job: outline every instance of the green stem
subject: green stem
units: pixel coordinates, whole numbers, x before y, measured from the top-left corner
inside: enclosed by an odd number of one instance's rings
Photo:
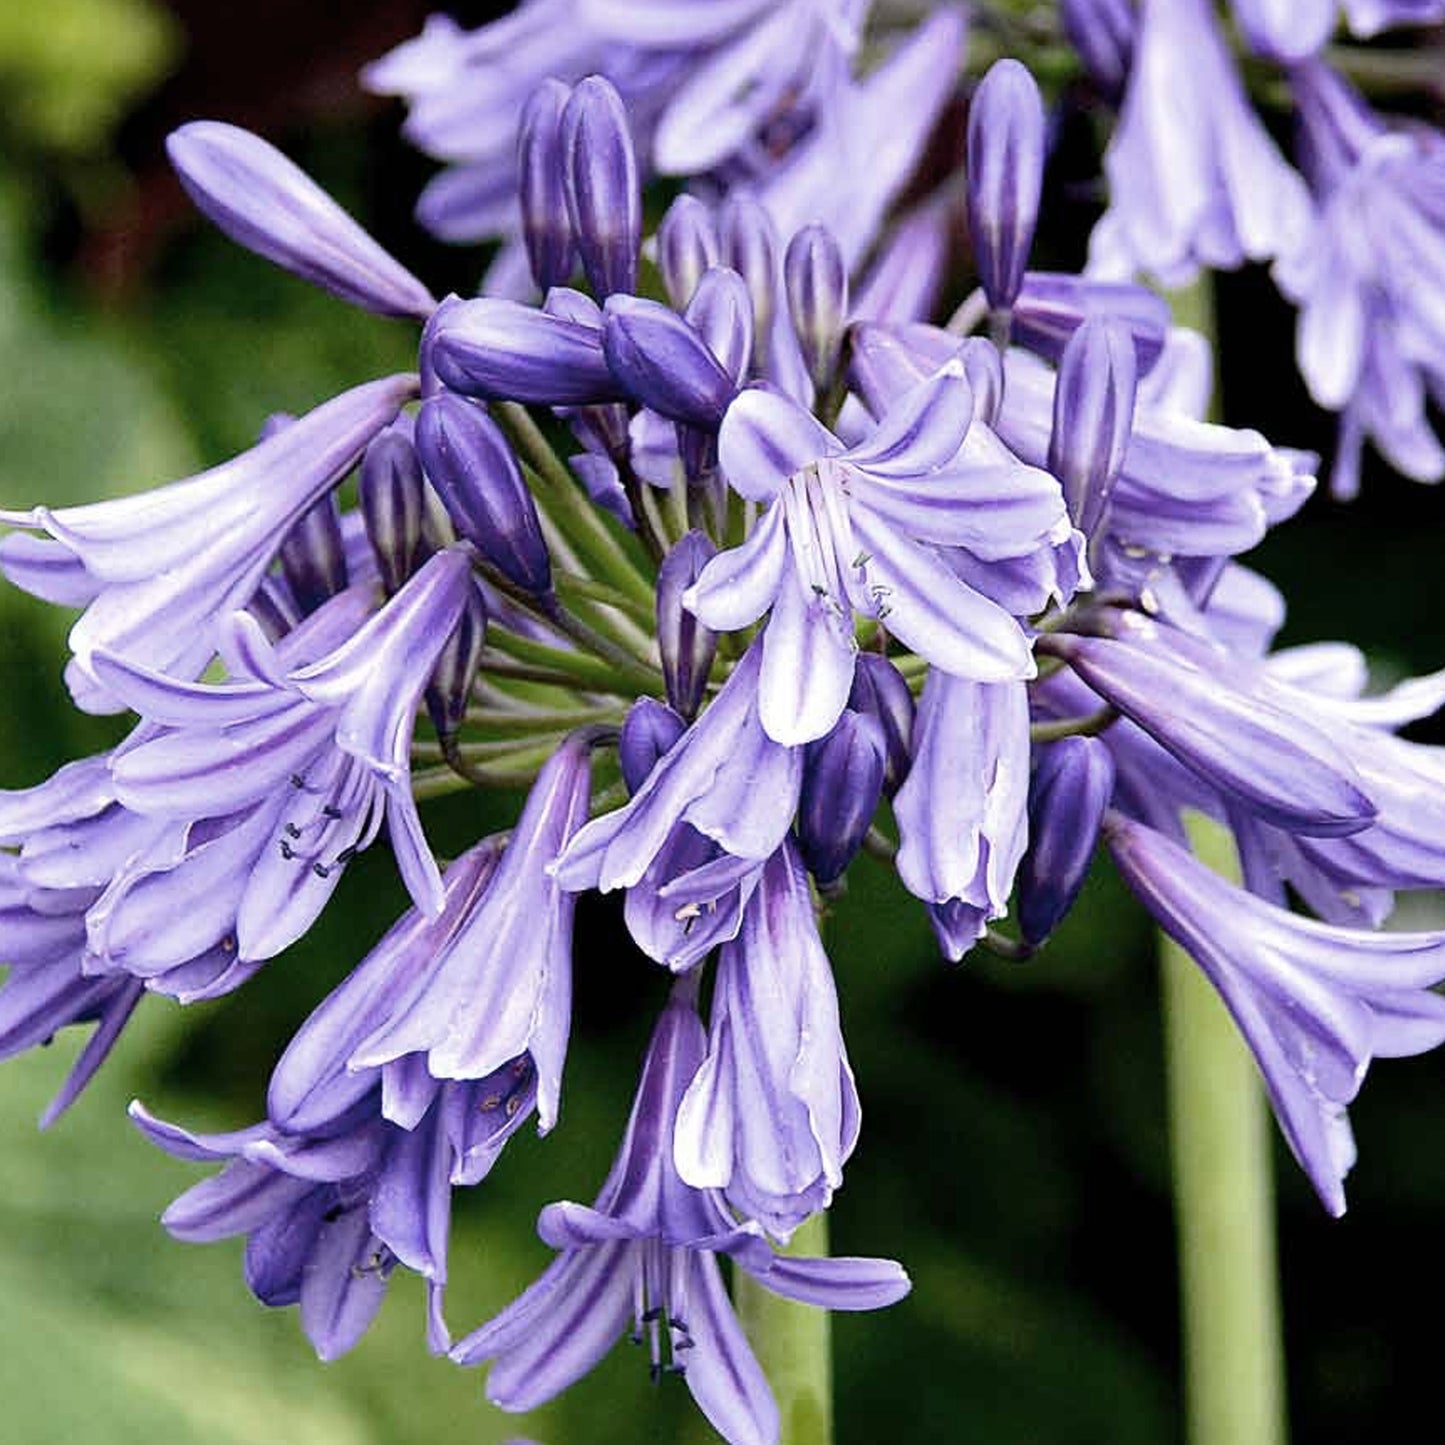
[[[1197,965],[1177,944],[1165,937],[1161,943],[1169,1108],[1177,1234],[1179,1240],[1187,1439],[1190,1445],[1285,1445],[1286,1427],[1275,1239],[1271,1138],[1268,1114],[1255,1066],[1223,1004]],[[1224,876],[1238,877],[1231,834],[1210,819],[1191,814],[1186,821],[1195,856]]]
[[[830,1316],[826,1310],[806,1306],[774,1295],[741,1269],[734,1273],[734,1296],[737,1313],[777,1400],[781,1424],[778,1445],[831,1445],[833,1438]],[[827,1214],[820,1212],[800,1226],[784,1253],[823,1257],[829,1253]]]
[[[530,667],[532,676],[548,681],[559,679],[585,690],[626,696],[661,693],[661,674],[640,666],[629,659],[614,661],[537,642],[494,625],[488,632],[488,647]]]

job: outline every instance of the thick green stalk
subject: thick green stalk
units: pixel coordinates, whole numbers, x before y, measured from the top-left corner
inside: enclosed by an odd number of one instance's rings
[[[830,1317],[827,1311],[780,1298],[761,1286],[743,1270],[734,1274],[734,1297],[738,1315],[777,1400],[781,1422],[779,1445],[831,1445],[833,1438]],[[785,1253],[807,1256],[828,1255],[827,1214],[820,1212],[799,1227]]]
[[[1285,1445],[1286,1431],[1283,1356],[1276,1256],[1270,1119],[1255,1065],[1222,1003],[1192,958],[1166,937],[1161,944],[1169,1106],[1177,1235],[1179,1244],[1187,1438],[1189,1445]],[[1199,860],[1225,876],[1238,876],[1230,833],[1210,819],[1191,814],[1187,829]]]

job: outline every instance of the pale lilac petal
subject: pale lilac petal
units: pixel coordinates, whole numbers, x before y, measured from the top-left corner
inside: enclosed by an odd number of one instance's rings
[[[770,502],[788,477],[814,461],[840,453],[842,445],[807,411],[781,392],[760,387],[744,390],[730,405],[719,430],[718,447],[720,465],[731,487],[748,500]]]
[[[769,737],[788,747],[819,739],[832,729],[846,704],[851,685],[857,647],[853,637],[851,617],[841,612],[835,599],[805,595],[801,579],[794,574],[784,578],[762,639],[763,657],[758,696],[759,718]]]
[[[769,608],[785,584],[785,571],[789,557],[783,507],[775,504],[764,513],[747,539],[739,546],[722,552],[707,563],[693,585],[684,593],[683,603],[708,627],[718,631],[734,631],[750,625]]]

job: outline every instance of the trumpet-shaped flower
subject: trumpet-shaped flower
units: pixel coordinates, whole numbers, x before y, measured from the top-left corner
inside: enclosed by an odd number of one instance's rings
[[[44,598],[87,608],[69,635],[74,658],[66,677],[78,705],[93,713],[121,711],[126,703],[96,677],[92,658],[100,650],[185,680],[198,676],[216,654],[219,620],[248,603],[293,524],[349,471],[369,443],[416,393],[416,376],[399,375],[354,388],[277,431],[240,456],[195,477],[131,497],[67,508],[0,512],[0,523],[45,531],[50,542],[17,534],[0,543],[0,567],[13,582]]]
[[[539,1219],[539,1234],[560,1256],[510,1307],[453,1347],[452,1358],[465,1365],[493,1361],[486,1388],[490,1399],[505,1410],[526,1411],[557,1395],[594,1367],[632,1321],[635,1340],[648,1342],[654,1376],[665,1371],[681,1375],[708,1420],[731,1445],[776,1445],[779,1427],[777,1406],[729,1303],[717,1256],[723,1254],[777,1295],[833,1309],[873,1309],[897,1301],[910,1289],[907,1275],[891,1261],[854,1258],[807,1259],[777,1256],[753,1223],[737,1224],[714,1191],[690,1188],[678,1175],[671,1151],[682,1094],[703,1063],[706,1041],[694,1004],[696,982],[681,979],[653,1034],[627,1129],[613,1169],[592,1208],[568,1202],[549,1205]]]
[[[956,575],[939,549],[964,548],[982,562],[1027,556],[1067,538],[1070,530],[1058,482],[994,447],[982,426],[971,443],[972,399],[961,365],[951,364],[897,400],[870,436],[848,449],[796,403],[773,390],[744,391],[726,413],[719,436],[719,461],[731,486],[749,500],[769,504],[747,542],[711,561],[684,599],[704,623],[718,631],[742,628],[772,608],[763,643],[758,712],[768,736],[790,746],[822,737],[836,724],[852,687],[855,653],[853,612],[869,615],[938,668],[980,682],[1028,678],[1035,671],[1027,637],[1015,617]]]
[[[334,889],[344,865],[387,821],[400,872],[420,907],[434,914],[441,906],[441,881],[421,828],[410,786],[409,753],[416,708],[438,655],[461,616],[473,584],[467,551],[453,547],[435,555],[384,609],[367,619],[371,596],[351,588],[318,610],[275,650],[251,617],[233,613],[226,646],[241,676],[222,685],[182,683],[102,653],[93,660],[100,680],[149,720],[114,756],[110,769],[117,798],[131,813],[186,824],[185,845],[160,859],[144,854],[126,862],[87,916],[98,967],[156,978],[208,949],[222,948],[239,964],[272,957],[308,928]]]
[[[1164,930],[1193,956],[1219,993],[1254,1054],[1284,1136],[1329,1212],[1344,1213],[1343,1179],[1356,1155],[1345,1109],[1358,1092],[1372,1058],[1417,1055],[1445,1041],[1445,998],[1429,990],[1445,977],[1445,933],[1370,932],[1311,921],[1251,896],[1212,873],[1176,843],[1118,814],[1110,814],[1103,829],[1120,870]]]

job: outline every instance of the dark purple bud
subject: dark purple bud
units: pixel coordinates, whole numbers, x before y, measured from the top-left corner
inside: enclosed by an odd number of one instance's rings
[[[715,431],[738,388],[695,329],[662,303],[620,294],[609,297],[604,310],[602,341],[606,361],[617,384],[634,399],[673,420]]]
[[[746,377],[754,343],[752,305],[747,288],[739,274],[726,266],[709,269],[700,279],[684,312],[685,319],[698,333],[726,372],[740,385]]]
[[[860,653],[855,660],[854,677],[847,705],[852,710],[873,717],[879,723],[884,745],[884,789],[890,798],[901,785],[910,767],[915,704],[907,683],[896,667],[886,658],[874,653]]]
[[[574,241],[589,281],[598,297],[635,292],[641,232],[641,198],[637,167],[625,106],[611,82],[595,74],[581,81],[573,90],[561,118],[561,140],[565,158],[566,196]]]
[[[444,385],[469,396],[553,405],[573,405],[620,400],[624,396],[607,365],[599,329],[498,297],[456,303],[431,331],[428,359]]]
[[[335,493],[327,493],[303,513],[288,533],[279,550],[281,570],[301,611],[307,615],[348,586],[348,575]]]
[[[686,729],[686,723],[671,707],[657,699],[645,697],[638,700],[629,711],[622,728],[619,746],[619,760],[624,780],[630,793],[635,794],[649,775],[659,759],[669,751]]]
[[[483,408],[455,395],[442,393],[423,403],[416,421],[416,448],[426,474],[442,500],[459,537],[471,543],[481,556],[511,582],[530,593],[543,594],[551,591],[550,561],[535,505],[504,436]]]
[[[878,717],[846,708],[830,735],[809,747],[803,775],[798,818],[799,843],[806,863],[821,887],[837,882],[861,846],[882,795],[886,765],[887,743]]]
[[[1121,94],[1129,71],[1138,19],[1130,0],[1060,0],[1060,15],[1066,36],[1099,86],[1110,96]]]
[[[1004,376],[1001,358],[997,347],[980,337],[972,337],[963,342],[957,354],[962,363],[965,377],[971,389],[974,403],[974,416],[990,426],[998,415],[1003,400]]]
[[[1040,945],[1054,930],[1073,905],[1088,872],[1105,811],[1114,789],[1114,764],[1107,746],[1097,737],[1078,736],[1066,738],[1043,749],[1029,786],[1029,844],[1017,877],[1017,906],[1021,934],[1029,944]]]
[[[831,382],[837,363],[843,331],[848,315],[849,291],[847,268],[837,241],[826,227],[813,223],[795,234],[788,246],[784,262],[784,280],[790,316],[815,387],[822,393]]]
[[[669,702],[685,719],[693,719],[701,705],[717,646],[717,634],[705,626],[683,605],[682,597],[716,553],[715,545],[700,531],[690,531],[668,552],[659,569],[656,592],[657,637]]]
[[[474,585],[470,590],[461,616],[439,655],[425,694],[428,712],[438,737],[453,737],[460,728],[465,716],[473,682],[479,666],[486,635],[486,608],[480,589]]]
[[[423,560],[423,521],[426,509],[425,481],[410,437],[404,428],[394,425],[377,435],[362,458],[358,486],[358,497],[367,533],[387,595],[392,595],[404,585]]]
[[[562,114],[571,91],[560,80],[546,79],[532,94],[523,109],[518,134],[518,190],[523,236],[533,277],[543,292],[568,280],[576,263],[569,209],[561,131]]]
[[[1112,319],[1126,326],[1132,335],[1140,375],[1150,370],[1161,354],[1171,320],[1168,304],[1162,297],[1144,287],[1132,283],[1099,281],[1081,276],[1049,272],[1027,272],[1011,312],[1011,340],[1057,364],[1074,330],[1087,318]]]
[[[1089,320],[1079,327],[1065,348],[1055,387],[1052,430],[1048,454],[1048,470],[1060,481],[1074,526],[1091,537],[1103,522],[1110,493],[1122,467],[1132,428],[1137,384],[1135,348],[1128,330],[1117,321]]]
[[[681,309],[687,305],[704,273],[719,262],[720,254],[718,239],[710,209],[694,196],[684,193],[675,199],[662,218],[655,237],[656,259],[669,297],[675,307]]]
[[[739,273],[747,286],[752,302],[754,329],[753,370],[762,371],[766,365],[769,340],[776,308],[778,269],[777,261],[778,243],[772,220],[761,203],[749,196],[735,195],[724,204],[718,215],[719,256],[722,263]]]
[[[1027,69],[1014,59],[996,61],[981,81],[970,105],[967,135],[967,213],[977,269],[991,307],[1007,311],[1019,292],[1032,243],[1041,192],[1045,142],[1045,116],[1039,89]]]

